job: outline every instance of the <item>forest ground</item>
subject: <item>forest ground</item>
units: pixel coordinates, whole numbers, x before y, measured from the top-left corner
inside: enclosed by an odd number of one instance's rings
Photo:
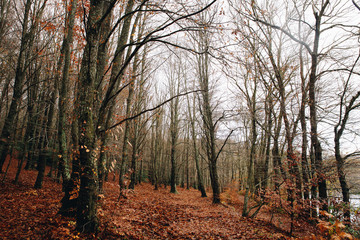
[[[179,194],[170,194],[168,188],[163,187],[156,191],[147,183],[136,186],[134,191],[128,191],[127,198],[118,201],[119,189],[117,182],[106,182],[104,196],[99,203],[100,231],[95,235],[89,235],[78,233],[75,229],[75,219],[61,216],[57,214],[62,196],[61,185],[47,176],[44,180],[43,187],[40,191],[33,188],[37,173],[35,170],[22,171],[19,183],[15,185],[12,181],[15,176],[17,161],[13,161],[9,169],[6,180],[2,183],[3,174],[0,175],[0,239],[291,239],[287,233],[289,229],[289,221],[287,216],[283,214],[274,215],[270,223],[271,214],[265,207],[255,219],[241,217],[241,206],[236,207],[212,204],[211,197],[201,198],[201,193],[194,189],[187,190],[182,188],[178,188]],[[302,238],[316,232],[315,226],[301,221],[295,223],[295,232],[294,236]]]

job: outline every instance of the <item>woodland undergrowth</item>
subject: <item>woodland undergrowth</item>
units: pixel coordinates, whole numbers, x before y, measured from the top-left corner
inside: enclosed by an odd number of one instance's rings
[[[60,216],[58,212],[62,195],[61,184],[48,177],[44,181],[43,188],[39,190],[32,188],[36,178],[36,170],[23,171],[18,184],[13,183],[16,172],[17,161],[13,161],[8,170],[7,176],[4,182],[0,184],[0,239],[297,239],[330,239],[331,235],[321,234],[314,225],[301,220],[296,221],[293,237],[289,236],[287,229],[289,224],[288,216],[280,211],[275,212],[268,206],[264,206],[255,218],[245,218],[241,216],[242,196],[230,188],[222,194],[223,204],[213,205],[210,198],[201,198],[200,192],[194,189],[189,190],[178,188],[178,194],[171,194],[168,187],[162,187],[155,192],[150,184],[144,183],[136,186],[134,191],[126,191],[126,198],[121,198],[118,202],[119,188],[117,182],[110,181],[105,184],[105,191],[99,201],[98,215],[101,223],[98,233],[90,235],[80,233],[75,230],[75,219]],[[340,231],[340,222],[329,226],[336,232]]]

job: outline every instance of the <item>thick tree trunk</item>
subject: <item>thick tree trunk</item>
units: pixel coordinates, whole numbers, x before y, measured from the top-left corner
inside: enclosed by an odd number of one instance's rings
[[[321,33],[320,29],[321,19],[328,4],[329,4],[329,0],[328,0],[323,4],[319,14],[318,12],[314,13],[315,17],[315,29],[314,44],[313,49],[311,55],[311,69],[309,79],[309,98],[310,120],[310,124],[311,130],[310,134],[311,138],[311,144],[313,148],[314,152],[315,165],[318,185],[320,199],[323,201],[323,209],[327,211],[327,192],[326,179],[325,179],[322,167],[322,150],[320,142],[318,137],[317,124],[316,95],[316,82],[318,78],[317,74],[318,58],[318,54],[320,34]]]
[[[79,97],[78,101],[79,107],[78,111],[79,115],[79,145],[81,173],[80,174],[80,187],[77,206],[77,230],[84,232],[96,232],[98,228],[97,210],[98,190],[97,179],[97,167],[95,164],[95,159],[97,156],[96,150],[93,107],[94,108],[96,72],[97,68],[97,53],[98,49],[100,28],[101,24],[98,20],[100,19],[102,13],[104,0],[91,0],[90,5],[90,10],[87,21],[86,38],[87,42],[84,51],[79,78]]]
[[[12,78],[13,77],[8,76],[6,79],[4,84],[2,88],[0,100],[0,117],[2,116],[3,112],[3,107],[8,106],[7,105],[7,100],[5,103],[5,99],[8,95],[8,93],[10,85]],[[7,114],[7,107],[6,107],[4,113],[6,117]],[[0,128],[1,129],[2,129],[1,125]],[[2,124],[1,122],[0,124]]]
[[[70,154],[68,148],[68,139],[67,135],[69,128],[67,124],[67,121],[69,117],[69,77],[71,54],[71,45],[73,41],[73,32],[75,21],[75,17],[78,0],[73,0],[71,3],[71,8],[68,16],[66,25],[67,29],[66,35],[63,40],[62,53],[58,62],[58,69],[62,69],[62,78],[59,89],[59,117],[58,124],[59,164],[59,168],[63,181],[63,186],[64,196],[61,201],[61,206],[59,213],[63,215],[70,216],[74,215],[74,211],[76,204],[76,199],[71,194],[76,186],[73,182],[77,182],[76,177],[73,179],[74,174],[70,175]],[[76,172],[76,169],[72,168],[72,173]],[[64,67],[61,66],[64,61]]]
[[[41,152],[40,151],[38,162],[38,167],[37,165],[38,171],[38,173],[34,187],[36,189],[41,189],[45,173],[46,161],[46,156]]]
[[[63,186],[64,196],[61,201],[61,207],[58,212],[64,216],[75,217],[76,213],[78,197],[78,189],[80,185],[80,174],[81,170],[80,168],[79,151],[78,153],[79,148],[78,127],[78,121],[75,120],[72,124],[71,128],[72,144],[73,145],[72,152],[73,150],[72,157],[72,171],[70,176],[70,180],[66,182],[63,181]]]
[[[213,192],[213,203],[218,204],[216,203],[220,203],[220,187],[218,178],[217,165],[216,145],[215,140],[215,128],[213,124],[211,109],[211,105],[210,107],[208,92],[205,92],[203,96],[204,97],[203,101],[205,102],[203,104],[205,115],[204,117],[203,115],[206,134],[207,142],[207,154],[209,163],[210,179]]]
[[[200,77],[199,75],[200,86],[202,91],[202,113],[203,123],[205,135],[207,158],[208,158],[210,175],[210,180],[213,192],[213,203],[220,203],[220,186],[218,178],[217,165],[216,143],[215,140],[215,126],[213,120],[213,114],[211,105],[210,101],[209,82],[209,58],[208,54],[204,54],[204,56],[200,56],[198,61]],[[206,36],[201,36],[205,42],[203,44],[207,45]],[[206,47],[205,45],[201,47]],[[207,33],[203,33],[204,35]]]
[[[210,178],[211,184],[213,191],[213,201],[211,201],[215,204],[217,204],[221,202],[220,195],[220,187],[219,183],[217,170],[217,166],[216,162],[214,163],[210,162],[210,167],[209,165],[210,173]]]
[[[104,98],[105,99],[99,109],[99,120],[97,124],[100,129],[107,129],[110,125],[115,104],[114,93],[117,91],[124,72],[120,72],[123,66],[124,61],[123,58],[124,58],[125,46],[128,40],[128,37],[130,33],[131,19],[132,21],[133,14],[129,14],[125,19],[118,40],[114,58],[112,64],[112,69],[110,79],[109,87]],[[128,132],[127,127],[128,123],[126,121],[125,125],[124,138],[124,142],[122,156],[120,166],[119,175],[119,179],[120,191],[123,187],[123,179],[125,164],[127,162],[128,154],[127,150]],[[132,11],[134,4],[134,0],[128,0],[127,3],[124,15],[128,14]],[[101,137],[102,145],[106,144],[107,140],[107,132],[102,132]],[[103,164],[104,160],[100,158],[100,164]],[[111,102],[106,106],[105,104],[109,103],[111,97]],[[97,79],[100,79],[100,74]],[[99,171],[102,171],[101,167]],[[130,51],[131,47],[128,51]]]
[[[111,30],[111,25],[112,11],[106,18],[103,23],[101,27],[99,44],[96,76],[96,80],[95,84],[97,95],[97,99],[102,99],[102,90],[104,77],[108,59],[108,40],[107,38]],[[108,141],[107,133],[102,133],[100,137],[101,137],[100,155],[98,161],[97,168],[98,166],[98,176],[99,180],[98,183],[99,193],[103,193],[103,186],[104,178],[106,174],[107,154],[106,149]],[[103,6],[103,10],[102,14],[105,14],[110,5],[110,2],[105,2]],[[108,126],[112,116],[112,111],[109,111],[108,116],[106,122],[106,127]],[[100,105],[100,101],[96,101],[96,110],[98,110]]]

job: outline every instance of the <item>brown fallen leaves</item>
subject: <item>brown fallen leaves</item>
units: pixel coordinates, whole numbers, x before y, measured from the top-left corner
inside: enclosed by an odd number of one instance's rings
[[[317,226],[321,233],[323,233],[322,235],[327,237],[331,239],[332,240],[352,240],[354,239],[353,236],[343,231],[347,227],[337,220],[336,220],[334,224],[332,224],[329,222],[320,220]]]
[[[210,198],[201,198],[199,192],[195,190],[188,190],[178,189],[179,193],[175,195],[169,193],[169,189],[162,188],[158,191],[154,191],[152,186],[147,183],[137,187],[134,192],[117,204],[112,200],[116,198],[116,195],[109,196],[103,203],[103,209],[109,212],[118,234],[131,239],[279,239],[279,235],[285,235],[286,232],[276,228],[266,222],[259,220],[242,218],[239,212],[221,205],[213,205]]]
[[[62,195],[61,190],[61,185],[46,177],[42,190],[34,190],[32,187],[36,177],[36,171],[23,171],[18,186],[12,183],[16,169],[14,165],[9,173],[6,181],[0,185],[0,239],[294,239],[287,235],[286,227],[276,226],[266,219],[266,212],[260,214],[259,219],[250,219],[241,217],[240,211],[236,208],[219,205],[213,205],[210,198],[201,198],[199,192],[193,189],[189,190],[178,188],[179,194],[170,194],[169,189],[162,188],[155,192],[150,184],[145,183],[136,187],[134,191],[128,191],[126,199],[118,200],[119,188],[117,183],[111,182],[105,184],[105,191],[100,200],[98,214],[101,223],[98,234],[86,235],[75,231],[75,219],[61,217],[57,213]],[[307,225],[298,224],[295,234],[299,237],[308,236],[315,232],[314,227]]]

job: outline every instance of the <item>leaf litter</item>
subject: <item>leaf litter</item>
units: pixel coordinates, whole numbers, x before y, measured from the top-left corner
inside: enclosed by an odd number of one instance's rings
[[[98,216],[100,221],[99,231],[95,234],[88,234],[80,233],[75,230],[76,219],[61,216],[57,213],[60,207],[60,201],[62,197],[62,186],[49,177],[45,177],[42,189],[38,190],[33,189],[37,172],[33,170],[23,170],[18,185],[12,182],[16,172],[15,162],[9,169],[8,176],[4,183],[0,184],[0,239],[295,239],[287,235],[286,225],[277,226],[269,221],[269,213],[262,210],[257,218],[247,218],[241,217],[241,207],[228,207],[224,205],[214,205],[211,201],[211,196],[207,198],[201,198],[200,192],[194,189],[189,190],[178,188],[179,194],[169,194],[169,188],[161,188],[155,191],[152,185],[146,182],[136,186],[134,191],[127,191],[127,198],[123,198],[118,201],[119,187],[116,182],[106,182],[104,188],[104,193],[99,202]],[[297,224],[295,236],[304,237],[316,232],[315,227],[302,222]],[[282,221],[286,221],[286,217],[282,216]]]

